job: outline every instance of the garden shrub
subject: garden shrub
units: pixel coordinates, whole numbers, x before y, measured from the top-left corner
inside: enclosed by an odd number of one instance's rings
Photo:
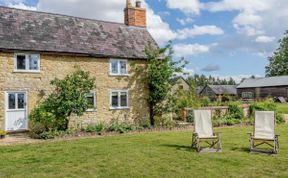
[[[142,118],[136,121],[136,123],[137,129],[142,130],[143,129],[147,129],[151,128],[151,126],[149,118]]]
[[[125,132],[136,130],[135,124],[134,126],[133,124],[126,122],[114,122],[109,126],[108,131],[114,132],[125,133],[127,133]]]
[[[171,118],[163,116],[156,116],[155,119],[155,127],[158,127],[171,128],[175,127],[175,120],[174,122]]]
[[[243,110],[238,103],[230,103],[228,106],[228,111],[223,117],[221,114],[221,110],[219,109],[217,109],[215,115],[213,119],[213,125],[217,127],[222,126],[226,126],[224,125],[230,126],[234,125],[239,124],[243,121],[244,115]]]
[[[7,133],[3,130],[0,130],[0,136],[5,136],[6,134]]]
[[[45,125],[40,122],[34,122],[36,123],[32,123],[32,124],[29,134],[30,137],[36,139],[41,139],[41,134],[45,132],[46,131],[48,130],[46,129]]]
[[[32,111],[29,116],[29,119],[31,122],[36,124],[36,127],[40,125],[39,124],[40,124],[46,129],[43,131],[49,131],[47,130],[55,128],[58,124],[56,122],[56,117],[51,113],[47,111],[45,104],[41,104],[33,110]],[[38,124],[36,123],[40,123]]]
[[[253,118],[255,117],[255,111],[275,111],[276,115],[276,122],[279,124],[285,122],[284,118],[283,117],[277,110],[277,105],[273,102],[274,101],[270,99],[262,102],[254,103],[250,105],[250,117]]]
[[[106,127],[104,123],[102,122],[100,122],[96,124],[89,124],[84,130],[84,131],[89,132],[95,132],[100,133],[104,131]]]
[[[210,105],[210,101],[211,102],[209,97],[205,96],[203,97],[202,97],[200,101],[201,103],[201,105],[202,107],[206,107]]]
[[[228,114],[235,119],[240,119],[244,118],[244,114],[243,110],[238,104],[234,103],[230,103],[228,107],[229,107],[228,110]]]

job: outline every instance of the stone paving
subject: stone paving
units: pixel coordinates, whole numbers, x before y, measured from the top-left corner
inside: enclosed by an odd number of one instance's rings
[[[12,135],[7,135],[4,139],[0,139],[0,146],[4,146],[20,144],[27,144],[40,142],[42,140],[38,140],[29,138],[27,134],[14,134]]]

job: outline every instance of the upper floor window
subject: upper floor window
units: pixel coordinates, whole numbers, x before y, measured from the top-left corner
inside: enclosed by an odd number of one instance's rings
[[[110,62],[110,74],[113,75],[128,75],[128,62],[127,60],[117,59],[111,59]]]
[[[39,72],[40,70],[40,55],[38,54],[15,54],[15,56],[14,67],[15,71],[32,72]]]

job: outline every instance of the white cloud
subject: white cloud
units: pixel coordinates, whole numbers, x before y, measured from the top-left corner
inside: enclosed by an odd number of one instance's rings
[[[193,19],[190,17],[186,17],[188,18],[182,18],[184,19],[177,18],[176,21],[182,25],[184,26],[188,24],[193,22]]]
[[[212,2],[208,2],[210,3],[203,4],[203,8],[208,10],[212,12],[229,11],[240,10],[238,11],[245,10],[261,11],[269,9],[269,0],[268,1],[267,3],[267,0],[221,0],[223,1]]]
[[[194,14],[199,15],[200,13],[200,8],[201,4],[200,4],[199,0],[167,0],[167,2],[166,6],[171,9],[177,9],[182,11],[187,14]]]
[[[224,31],[220,28],[213,25],[200,26],[194,25],[193,28],[185,28],[177,31],[177,38],[180,39],[193,38],[191,37],[202,35],[220,35],[224,34]]]
[[[206,45],[201,45],[197,43],[193,44],[177,44],[173,46],[174,52],[175,52],[175,56],[179,57],[196,56],[196,55],[209,52],[210,48],[210,46]]]
[[[258,43],[269,43],[274,41],[275,39],[275,37],[267,36],[258,36],[255,41]]]
[[[12,4],[13,3],[8,4],[8,7],[16,8],[20,9],[29,10],[37,10],[37,8],[33,6],[28,6],[21,2],[20,3]]]
[[[151,34],[157,42],[161,45],[169,41],[169,40],[173,40],[176,38],[176,34],[172,31],[168,23],[164,22],[159,15],[156,15],[149,7],[147,10],[148,14],[147,15],[147,19],[148,29]]]
[[[288,29],[288,25],[287,21],[288,17],[288,5],[287,0],[221,0],[219,1],[211,2],[202,4],[202,9],[212,12],[232,11],[237,13],[237,14],[232,21],[233,26],[238,33],[239,34],[230,34],[229,33],[230,37],[226,38],[226,41],[219,42],[219,47],[223,49],[229,47],[229,50],[240,50],[255,54],[258,56],[263,56],[270,53],[277,48],[277,44],[275,39],[279,39],[282,38],[283,33]]]

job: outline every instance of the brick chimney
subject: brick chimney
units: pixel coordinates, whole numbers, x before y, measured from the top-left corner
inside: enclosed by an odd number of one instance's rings
[[[136,0],[135,8],[132,4],[131,1],[132,0],[126,0],[126,8],[124,9],[125,17],[125,24],[129,26],[146,27],[146,9],[141,7],[141,0]]]

